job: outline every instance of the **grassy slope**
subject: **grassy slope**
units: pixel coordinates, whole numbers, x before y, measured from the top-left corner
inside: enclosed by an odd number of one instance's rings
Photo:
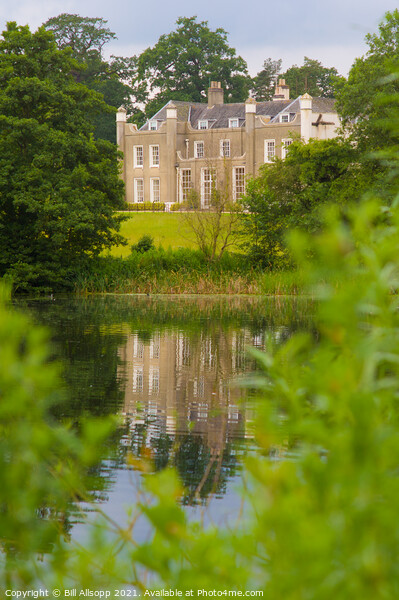
[[[182,247],[195,248],[196,246],[192,233],[186,229],[179,214],[171,213],[130,213],[126,221],[122,225],[120,233],[129,240],[127,246],[114,247],[110,253],[114,256],[128,256],[130,253],[130,246],[138,241],[144,234],[150,234],[153,238],[156,246],[162,245],[166,249],[170,246],[173,250]]]
[[[193,248],[198,248],[193,233],[184,222],[182,215],[174,213],[141,212],[133,213],[128,213],[128,218],[122,225],[120,233],[128,239],[128,245],[124,246],[114,247],[111,251],[111,255],[125,257],[130,254],[130,246],[138,241],[143,235],[148,234],[152,236],[154,240],[155,246],[161,245],[166,249],[170,246],[173,250],[180,247]],[[231,246],[232,251],[240,251],[237,247]]]

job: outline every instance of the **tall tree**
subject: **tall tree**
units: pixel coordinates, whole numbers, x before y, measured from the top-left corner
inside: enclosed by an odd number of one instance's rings
[[[396,108],[396,104],[392,97],[399,92],[399,84],[398,79],[392,76],[392,72],[399,69],[399,13],[397,9],[391,12],[387,12],[377,34],[368,34],[365,39],[369,47],[367,53],[363,57],[356,59],[350,71],[347,82],[341,83],[337,98],[337,106],[343,119],[344,124],[352,134],[358,146],[365,151],[377,150],[387,145],[388,140],[384,121],[391,120],[392,110]],[[391,140],[395,137],[391,130]]]
[[[74,57],[84,62],[87,57],[94,53],[101,56],[104,45],[112,39],[116,38],[116,34],[106,27],[107,21],[101,18],[93,18],[87,17],[83,18],[75,14],[63,13],[55,17],[48,19],[44,25],[47,29],[53,33],[58,45],[59,49],[71,48]]]
[[[282,59],[275,60],[268,58],[263,62],[263,67],[252,80],[252,91],[254,98],[258,101],[267,101],[272,99],[275,89],[276,81],[277,77],[281,70]]]
[[[118,234],[119,221],[113,210],[123,207],[123,187],[118,176],[117,152],[115,146],[101,140],[94,142],[91,124],[95,116],[108,109],[99,94],[76,82],[71,73],[79,64],[71,58],[69,51],[57,49],[53,36],[43,28],[32,34],[28,27],[19,27],[14,23],[9,23],[0,40],[0,203],[0,275],[9,274],[20,287],[65,285],[74,270],[84,261],[121,240]]]
[[[230,102],[244,101],[247,97],[251,82],[245,61],[228,45],[226,30],[219,28],[212,32],[207,21],[198,22],[196,16],[188,18],[178,17],[176,31],[162,35],[154,47],[146,49],[139,57],[138,66],[139,81],[148,83],[148,90],[153,96],[146,109],[147,116],[151,116],[170,99],[176,99],[197,102],[205,101],[206,91],[211,80],[221,81],[225,91],[225,101]]]
[[[137,57],[120,57],[112,56],[110,60],[106,61],[103,56],[103,48],[111,39],[116,39],[116,35],[107,26],[107,21],[101,18],[82,17],[75,14],[63,13],[46,21],[44,25],[47,30],[53,32],[59,50],[69,48],[72,55],[79,64],[78,68],[73,70],[75,80],[102,94],[106,103],[116,109],[123,104],[132,120],[140,119],[141,111],[135,107],[135,102],[141,102],[145,100],[144,86],[136,85],[137,75]],[[107,112],[97,116],[95,124],[95,136],[115,142],[115,120],[112,112]]]
[[[292,97],[296,97],[306,92],[313,96],[322,96],[332,98],[335,96],[335,86],[340,77],[336,68],[333,67],[329,68],[323,67],[320,61],[309,58],[305,56],[303,66],[292,65],[282,76],[286,81],[290,88]]]

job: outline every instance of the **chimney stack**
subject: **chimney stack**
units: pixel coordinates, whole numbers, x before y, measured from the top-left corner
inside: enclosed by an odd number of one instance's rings
[[[273,97],[273,101],[289,100],[290,99],[289,94],[289,86],[285,84],[285,79],[279,79],[277,84],[276,85],[275,93]]]
[[[222,105],[224,102],[224,92],[220,82],[211,81],[210,87],[208,89],[208,108],[209,108],[215,105]]]

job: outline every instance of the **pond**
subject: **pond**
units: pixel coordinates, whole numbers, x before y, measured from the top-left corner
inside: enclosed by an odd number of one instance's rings
[[[18,300],[17,305],[30,313],[36,322],[46,325],[50,330],[54,356],[63,361],[67,393],[64,403],[54,408],[55,418],[77,424],[88,415],[100,416],[118,415],[120,425],[103,452],[102,462],[90,475],[90,487],[95,500],[110,517],[121,521],[128,506],[135,502],[139,459],[148,459],[156,471],[174,465],[184,486],[181,501],[192,515],[203,514],[206,506],[206,520],[221,522],[238,514],[241,509],[241,500],[236,490],[239,485],[242,459],[248,452],[256,452],[252,417],[257,406],[239,383],[239,379],[257,369],[248,349],[254,347],[264,350],[289,338],[294,331],[310,328],[313,305],[311,299],[292,297],[261,298],[253,297],[183,297],[109,296],[82,298],[77,297]]]

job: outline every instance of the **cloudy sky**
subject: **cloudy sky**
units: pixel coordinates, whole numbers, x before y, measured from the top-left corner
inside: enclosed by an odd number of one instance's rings
[[[199,19],[208,21],[211,28],[223,27],[228,33],[229,44],[247,61],[251,75],[259,71],[265,58],[283,59],[283,68],[287,68],[293,64],[302,64],[304,56],[320,60],[325,67],[335,66],[342,74],[346,75],[354,59],[365,52],[364,36],[369,32],[375,32],[386,11],[398,8],[397,0],[273,0],[223,0],[203,0],[194,3],[186,0],[0,0],[0,23],[2,31],[7,21],[15,21],[19,24],[29,24],[33,30],[49,18],[64,12],[106,19],[110,28],[119,38],[106,46],[107,54],[131,56],[155,44],[160,35],[174,29],[176,19],[180,16],[190,17],[196,15]]]

